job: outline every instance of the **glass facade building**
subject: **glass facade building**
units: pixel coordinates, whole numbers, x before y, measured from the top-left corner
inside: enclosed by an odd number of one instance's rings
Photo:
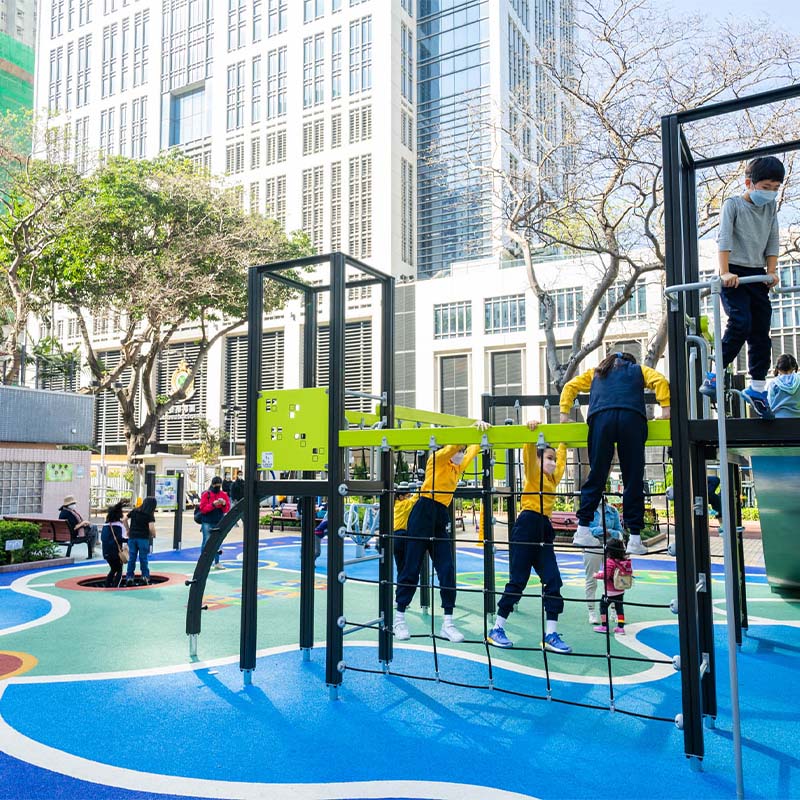
[[[492,184],[490,177],[467,162],[484,163],[491,157],[488,118],[490,112],[489,25],[490,2],[483,0],[420,0],[418,24],[418,241],[417,276],[424,278],[448,271],[452,262],[489,255],[491,251]]]

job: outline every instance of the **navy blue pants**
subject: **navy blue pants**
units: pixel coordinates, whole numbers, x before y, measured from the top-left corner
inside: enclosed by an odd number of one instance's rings
[[[769,285],[765,283],[752,283],[733,288],[722,288],[721,301],[728,318],[722,341],[723,368],[736,359],[743,345],[747,342],[748,371],[753,380],[762,380],[766,378],[771,362],[771,343],[770,332],[772,316],[772,308],[769,296]],[[765,275],[765,270],[729,264],[729,271],[741,277]]]
[[[445,614],[452,614],[455,605],[456,595],[455,565],[453,559],[453,542],[450,527],[450,517],[448,509],[444,505],[426,497],[420,497],[413,507],[409,517],[405,545],[404,562],[398,573],[396,593],[397,611],[404,612],[413,598],[417,588],[423,559],[429,551],[439,582],[442,606]]]
[[[719,477],[709,475],[707,479],[708,503],[716,513],[718,517],[722,517],[722,509],[721,496],[717,491],[720,487],[721,481]]]
[[[519,515],[511,532],[510,541],[510,575],[503,594],[498,604],[498,615],[507,619],[527,586],[532,570],[535,570],[543,586],[543,603],[547,620],[556,620],[564,607],[564,602],[560,591],[563,584],[553,546],[555,535],[549,518],[535,511],[524,510]]]
[[[393,532],[394,537],[393,544],[393,550],[394,558],[398,576],[404,567],[407,541],[407,530],[403,529],[398,529]]]
[[[644,524],[644,489],[645,445],[647,438],[647,420],[637,412],[626,409],[609,409],[592,414],[588,423],[588,452],[590,464],[589,476],[581,488],[581,501],[577,516],[579,524],[586,526],[590,524],[604,492],[616,446],[624,486],[623,495],[623,514],[625,527],[633,534],[640,534]]]

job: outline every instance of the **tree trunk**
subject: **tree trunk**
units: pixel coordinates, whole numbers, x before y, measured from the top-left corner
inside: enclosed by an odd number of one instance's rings
[[[649,344],[647,353],[644,361],[645,365],[654,368],[664,353],[666,348],[668,337],[667,325],[668,321],[668,311],[664,310],[656,332]]]

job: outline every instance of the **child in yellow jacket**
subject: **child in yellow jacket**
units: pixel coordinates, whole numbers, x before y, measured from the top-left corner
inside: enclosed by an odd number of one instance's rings
[[[427,459],[424,481],[417,501],[410,512],[403,565],[398,574],[396,593],[396,611],[393,630],[396,640],[407,640],[411,637],[404,614],[417,589],[423,557],[430,552],[438,579],[444,615],[440,635],[452,642],[463,642],[464,636],[455,626],[452,618],[456,597],[456,583],[452,536],[448,509],[459,481],[470,462],[480,451],[480,446],[448,445],[438,450]],[[489,429],[489,423],[479,422],[475,425],[481,430]]]
[[[394,544],[393,551],[398,576],[402,570],[405,560],[406,539],[409,516],[414,505],[418,499],[419,495],[411,492],[408,482],[401,482],[397,487],[393,512],[393,522]]]
[[[549,445],[540,448],[533,442],[522,447],[525,479],[520,513],[510,535],[509,581],[499,602],[495,622],[486,640],[491,644],[505,649],[514,646],[505,631],[506,622],[527,586],[532,570],[536,571],[542,584],[543,603],[546,617],[546,629],[543,646],[554,652],[571,653],[572,649],[562,639],[557,630],[558,616],[563,612],[564,602],[561,593],[562,581],[553,546],[555,535],[549,518],[553,511],[556,489],[564,474],[566,463],[566,446],[562,443],[556,449]],[[527,426],[534,431],[539,422],[529,421]]]
[[[605,357],[596,368],[590,369],[568,382],[563,388],[560,399],[561,422],[569,422],[569,413],[578,393],[589,391],[590,399],[588,411],[588,446],[590,472],[581,490],[580,507],[577,514],[578,526],[573,543],[582,547],[597,546],[590,530],[591,522],[604,492],[616,445],[623,481],[623,523],[629,533],[628,554],[644,555],[648,552],[641,540],[641,531],[644,525],[644,491],[645,447],[647,436],[647,420],[644,393],[646,388],[653,390],[662,409],[662,418],[670,418],[670,387],[666,378],[654,369],[638,365],[634,356],[628,353],[614,352]]]

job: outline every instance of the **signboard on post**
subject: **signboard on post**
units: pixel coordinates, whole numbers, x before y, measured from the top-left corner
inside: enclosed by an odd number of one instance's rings
[[[157,501],[157,508],[160,510],[174,510],[178,508],[178,480],[177,476],[156,475],[155,480],[155,490],[154,495]]]

